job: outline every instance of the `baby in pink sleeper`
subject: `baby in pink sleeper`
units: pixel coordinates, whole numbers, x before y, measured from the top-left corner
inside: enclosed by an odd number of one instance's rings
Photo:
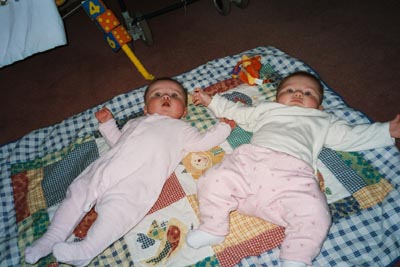
[[[223,142],[230,133],[231,127],[226,123],[220,123],[205,133],[200,133],[188,123],[180,119],[187,114],[187,93],[181,84],[171,78],[160,78],[150,83],[144,95],[145,103],[144,116],[127,122],[120,132],[109,109],[103,108],[95,114],[100,123],[100,130],[111,149],[85,169],[73,182],[68,188],[65,199],[58,208],[46,233],[25,250],[25,262],[32,264],[51,253],[56,257],[57,261],[77,266],[86,266],[99,254],[110,245],[124,235],[144,217],[156,201],[166,180],[174,170],[187,152],[205,151]],[[94,205],[97,214],[97,218],[89,230],[85,239],[79,242],[65,242],[79,222]]]
[[[318,79],[306,72],[296,72],[283,79],[277,89],[276,102],[266,102],[254,107],[232,102],[218,95],[212,98],[200,89],[196,89],[193,98],[194,104],[201,104],[211,109],[217,117],[225,117],[233,120],[245,130],[253,132],[251,142],[235,149],[232,154],[226,155],[221,164],[213,167],[198,180],[198,195],[200,211],[200,224],[198,229],[189,232],[186,238],[188,245],[194,248],[222,243],[229,231],[229,213],[234,210],[261,218],[281,226],[285,227],[285,236],[280,249],[281,267],[312,265],[312,260],[318,255],[329,230],[331,218],[325,196],[321,191],[315,175],[317,158],[323,146],[342,151],[356,151],[393,145],[395,138],[400,138],[400,114],[389,122],[352,126],[322,111],[323,88]]]

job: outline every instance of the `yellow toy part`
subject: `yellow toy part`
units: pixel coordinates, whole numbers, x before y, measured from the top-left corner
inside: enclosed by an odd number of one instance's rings
[[[137,57],[135,55],[127,44],[126,44],[122,46],[122,49],[131,61],[146,80],[152,80],[156,77],[155,76],[149,73],[141,63]]]
[[[113,10],[108,9],[102,0],[87,0],[82,2],[82,6],[91,20],[96,21],[99,27],[103,30],[105,39],[108,44],[113,51],[116,52],[121,48],[138,70],[146,80],[153,80],[154,76],[149,73],[144,67],[139,60],[131,50],[127,43],[133,40],[124,27],[119,21],[112,11]]]
[[[243,55],[241,60],[237,63],[233,71],[232,76],[233,78],[237,78],[246,83],[250,85],[254,85],[256,84],[260,85],[264,83],[264,82],[260,77],[259,72],[262,66],[261,61],[261,56],[250,57],[246,55]]]
[[[189,174],[191,174],[193,178],[197,180],[200,176],[204,174],[208,169],[217,163],[221,161],[225,154],[222,148],[217,146],[208,151],[202,152],[192,152],[187,155],[182,161],[182,163]]]

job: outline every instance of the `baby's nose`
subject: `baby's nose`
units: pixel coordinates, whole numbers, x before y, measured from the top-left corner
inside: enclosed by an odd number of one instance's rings
[[[171,97],[167,94],[165,94],[161,97],[164,99],[168,99]]]
[[[302,92],[298,90],[296,92],[295,90],[294,96],[299,97],[303,97],[303,92]]]

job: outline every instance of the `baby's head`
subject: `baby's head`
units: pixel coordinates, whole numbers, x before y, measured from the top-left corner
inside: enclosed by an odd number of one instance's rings
[[[321,82],[313,75],[307,72],[301,71],[291,74],[284,78],[280,83],[277,89],[276,100],[277,102],[285,105],[294,106],[298,106],[307,108],[322,109],[323,92],[323,88]]]
[[[171,78],[167,77],[163,77],[152,81],[148,86],[144,94],[144,103],[145,101],[144,112],[146,114],[156,114],[169,116],[173,118],[181,118],[187,115],[187,90],[177,81]]]

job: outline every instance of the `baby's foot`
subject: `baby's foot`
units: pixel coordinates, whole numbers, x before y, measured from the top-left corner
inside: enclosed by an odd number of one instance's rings
[[[221,243],[225,240],[225,236],[219,236],[208,233],[201,230],[193,230],[188,233],[186,237],[186,241],[189,246],[196,249],[202,247],[211,245],[215,245]]]
[[[25,261],[30,264],[34,264],[35,263],[40,259],[50,254],[52,250],[54,243],[50,242],[44,242],[40,240],[36,241],[32,246],[28,246],[25,250]]]
[[[66,263],[72,265],[81,267],[86,266],[92,261],[93,257],[90,256],[90,253],[87,252],[80,243],[83,243],[81,242],[61,242],[56,244],[55,244],[53,248],[53,254],[55,258],[56,258],[58,262]]]

